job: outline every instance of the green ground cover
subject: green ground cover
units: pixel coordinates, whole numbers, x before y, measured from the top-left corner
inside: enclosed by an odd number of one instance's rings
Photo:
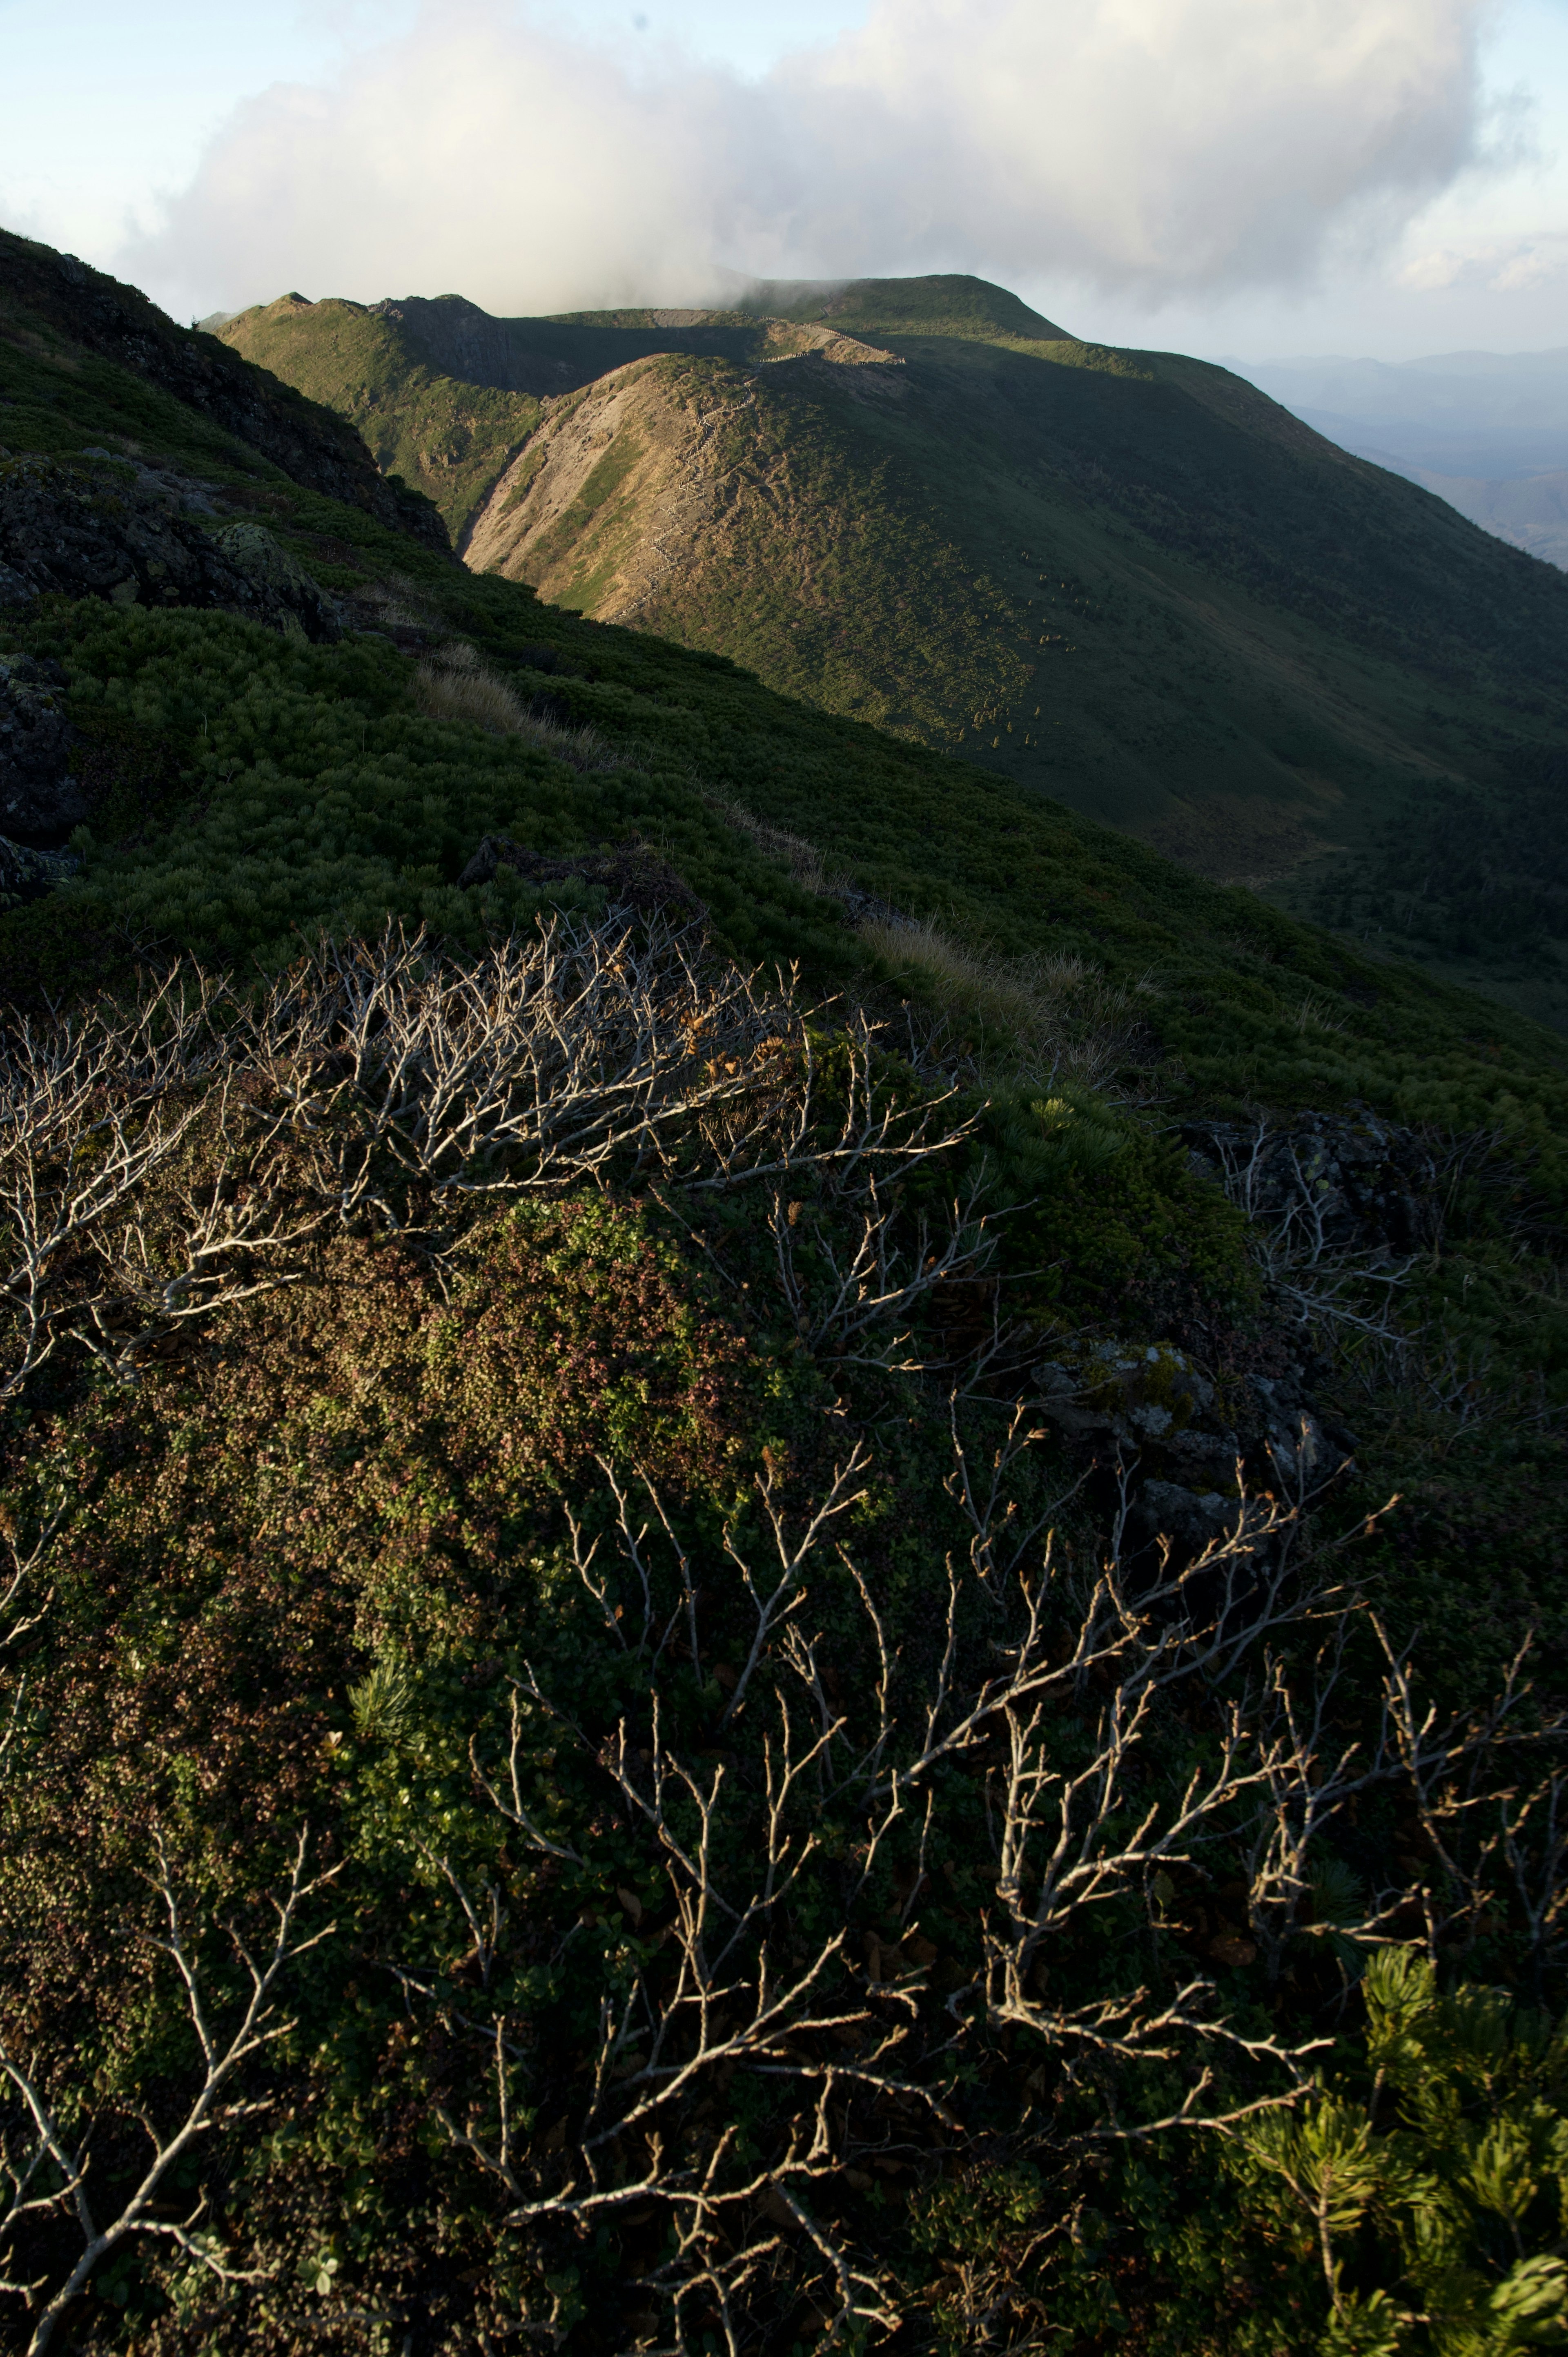
[[[432,498],[456,544],[469,518],[507,463],[535,429],[542,413],[538,399],[499,388],[465,382],[410,358],[407,340],[395,325],[353,304],[330,301],[298,309],[285,300],[226,326],[223,335],[251,360],[288,382],[297,374],[300,347],[307,342],[314,395],[358,426],[384,474],[398,476]]]
[[[758,289],[756,307],[874,339],[897,356],[896,371],[763,363],[725,314],[663,328],[669,415],[703,414],[718,437],[703,476],[739,488],[728,529],[639,605],[641,622],[671,639],[729,654],[788,694],[949,750],[1157,843],[1199,872],[1267,884],[1285,906],[1466,976],[1554,1021],[1563,1003],[1554,880],[1520,877],[1509,849],[1530,796],[1520,780],[1563,739],[1563,578],[1477,531],[1429,494],[1332,447],[1228,372],[1170,354],[1120,352],[1074,339],[982,281],[934,279],[819,289]],[[432,355],[441,350],[450,406],[466,368],[483,370],[435,305],[407,306],[395,324],[363,314],[352,332],[375,345],[373,400],[348,397],[346,413],[383,436],[405,400],[423,414]],[[660,330],[630,313],[486,323],[505,338],[504,369],[555,367],[569,391],[658,347]],[[226,328],[318,398],[338,401],[336,306]],[[573,601],[612,612],[639,517],[587,508],[556,526],[582,542]],[[1485,845],[1480,883],[1452,871],[1443,830],[1457,791]],[[1390,826],[1425,879],[1420,909],[1376,883]],[[1530,907],[1525,934],[1501,912],[1522,890]],[[767,481],[789,492],[746,503],[745,484]],[[516,446],[510,425],[495,444],[495,472]]]
[[[229,616],[47,599],[6,610],[4,648],[56,659],[101,799],[67,886],[0,919],[0,976],[10,1002],[0,1526],[9,1717],[0,1749],[0,1998],[9,2160],[41,2202],[12,2236],[38,2331],[81,2352],[347,2349],[1033,2349],[1509,2354],[1567,2334],[1562,2039],[1554,1737],[1568,1601],[1563,1537],[1568,1047],[1524,1017],[1189,872],[1004,774],[786,697],[724,656],[554,609],[299,488],[186,414],[26,335],[0,345],[9,448],[134,444],[245,502],[346,601],[342,640],[315,648]],[[1362,1133],[1391,1137],[1407,1240],[1304,1268],[1194,1140]],[[1311,1467],[1264,1448],[1273,1393],[1354,1438],[1354,1464],[1295,1514]],[[617,915],[600,873],[631,859],[706,921],[683,952],[656,911]],[[1159,1512],[1208,1488],[1230,1537],[1158,1565]],[[162,2152],[148,2206],[83,2268],[72,2157],[102,2224],[129,2200]],[[495,835],[577,873],[458,880]],[[25,1039],[56,1043],[66,1013],[85,1077],[48,1102]],[[1534,1634],[1539,1689],[1495,1713],[1515,1646]],[[1250,1467],[1243,1516],[1235,1461],[1181,1450],[1229,1421]],[[1294,2095],[1219,2134],[1149,2126]],[[57,1201],[70,1211],[29,1294],[25,1244]],[[1372,1620],[1420,1664],[1407,1716]],[[133,1012],[179,960],[188,1011]],[[302,1853],[306,1892],[279,1932],[268,1906]],[[241,1938],[269,1983],[252,2046]],[[490,683],[467,719],[429,681]]]

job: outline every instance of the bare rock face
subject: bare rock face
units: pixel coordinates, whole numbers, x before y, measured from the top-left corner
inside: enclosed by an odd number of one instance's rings
[[[341,636],[335,603],[262,527],[252,523],[233,524],[216,536],[143,488],[108,469],[89,469],[29,457],[0,463],[0,610],[50,592],[76,598],[90,595],[124,605],[224,608],[318,642]]]
[[[88,815],[87,797],[68,769],[74,735],[65,710],[65,676],[59,664],[0,651],[0,837],[48,841],[61,838]],[[30,864],[0,856],[0,894],[16,897],[32,877]],[[5,854],[16,848],[13,840],[3,845]]]

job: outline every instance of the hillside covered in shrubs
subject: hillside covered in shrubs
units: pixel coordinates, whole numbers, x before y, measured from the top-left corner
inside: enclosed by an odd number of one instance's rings
[[[1522,1018],[1195,877],[1004,778],[779,696],[725,660],[585,620],[445,554],[424,514],[337,496],[52,314],[9,297],[0,326],[1,984],[0,1594],[0,2329],[30,2351],[1103,2351],[1509,2352],[1568,2337],[1562,1799],[1568,1048]]]
[[[222,322],[220,338],[363,431],[384,468],[430,495],[469,567],[530,583],[543,598],[740,662],[785,694],[946,751],[1151,842],[1201,875],[1264,889],[1282,905],[1564,1027],[1563,896],[1547,779],[1563,741],[1568,587],[1560,570],[1500,544],[1433,494],[1322,437],[1235,372],[1176,353],[1113,349],[1067,332],[1003,288],[963,274],[755,287],[742,307],[497,318],[457,296],[365,304],[289,294]]]

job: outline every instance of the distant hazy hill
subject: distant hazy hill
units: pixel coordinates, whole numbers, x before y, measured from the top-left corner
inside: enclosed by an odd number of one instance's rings
[[[1557,565],[1568,568],[1568,349],[1538,353],[1462,352],[1394,365],[1364,360],[1318,359],[1233,364],[1248,378],[1323,434],[1344,447],[1425,486],[1486,530]]]
[[[1541,559],[1568,570],[1568,468],[1516,478],[1492,479],[1453,476],[1403,465],[1398,468],[1444,500],[1484,529]]]
[[[1428,492],[1336,447],[1232,372],[1178,356],[1111,350],[1072,339],[999,287],[954,277],[758,289],[734,311],[645,310],[497,320],[458,296],[363,306],[289,296],[230,321],[224,339],[358,424],[381,462],[437,500],[469,565],[528,581],[552,600],[729,655],[789,694],[964,755],[1156,842],[1209,875],[1314,889],[1319,912],[1360,932],[1418,924],[1360,890],[1390,823],[1408,833],[1434,792],[1508,791],[1516,763],[1568,742],[1568,582],[1477,530]]]

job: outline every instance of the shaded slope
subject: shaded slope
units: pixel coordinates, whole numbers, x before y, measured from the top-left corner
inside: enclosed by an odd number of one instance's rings
[[[1283,1103],[1371,1097],[1414,1118],[1477,1118],[1506,1099],[1541,1136],[1561,1088],[1561,1043],[1407,968],[1370,963],[1334,938],[1199,879],[1012,779],[779,694],[719,655],[576,618],[309,490],[142,377],[11,316],[0,350],[0,397],[14,448],[59,456],[94,439],[138,443],[144,470],[202,488],[215,505],[265,514],[285,546],[371,613],[386,574],[398,576],[380,637],[305,651],[238,621],[112,608],[12,609],[10,629],[95,676],[142,683],[91,727],[129,747],[151,732],[166,754],[114,757],[100,836],[81,884],[107,920],[225,960],[287,953],[300,925],[369,920],[389,908],[466,937],[483,899],[456,884],[483,833],[499,828],[552,855],[638,834],[658,843],[713,910],[724,942],[742,957],[800,956],[823,980],[875,967],[836,898],[808,889],[725,813],[730,802],[815,844],[846,883],[1007,957],[1070,951],[1122,989],[1144,980],[1137,1060],[1165,1067],[1159,1086],[1208,1100],[1265,1092]],[[561,723],[596,730],[622,766],[585,777],[537,748],[418,718],[409,657],[454,630],[471,636],[523,695],[544,695]],[[730,377],[736,402],[796,417],[794,383],[830,417],[845,382],[896,409],[908,371],[862,349],[857,366],[807,355]],[[723,362],[652,360],[617,372],[628,393],[693,376],[703,400]],[[12,932],[59,927],[57,985],[81,946],[64,896],[4,921]],[[332,726],[290,750],[291,717],[331,707]],[[232,673],[234,746],[214,733]],[[157,825],[146,824],[145,780],[160,780]],[[1326,1026],[1302,1016],[1319,1001]]]
[[[317,489],[317,453],[306,443],[298,479],[246,440],[135,370],[96,353],[59,326],[0,294],[0,470],[10,532],[41,500],[57,508],[58,551],[28,535],[22,571],[77,581],[79,593],[99,587],[87,546],[65,528],[67,512],[84,500],[87,537],[128,547],[145,522],[166,518],[189,554],[232,524],[247,525],[256,563],[286,573],[300,565],[306,598],[354,587],[367,563],[380,573],[423,562],[449,572],[456,563],[438,515],[424,499],[396,497],[390,525],[357,497],[340,498]],[[347,442],[359,450],[358,467],[384,492],[370,453],[338,419],[331,417],[328,455]],[[275,563],[263,554],[274,536],[282,547]],[[263,371],[246,369],[265,388]]]
[[[257,365],[300,387],[357,426],[382,471],[414,486],[436,505],[455,539],[508,461],[539,424],[542,414],[539,399],[512,386],[500,352],[483,347],[469,355],[473,368],[490,367],[496,372],[476,380],[446,373],[427,361],[392,306],[378,312],[347,301],[309,302],[289,295],[238,316],[221,329],[223,339]]]
[[[252,447],[301,486],[363,510],[383,525],[441,547],[446,535],[424,504],[384,479],[358,435],[331,408],[302,397],[295,388],[238,357],[215,338],[179,327],[136,290],[51,249],[0,231],[0,315],[12,335],[53,329],[78,350],[124,368],[223,432]]]

